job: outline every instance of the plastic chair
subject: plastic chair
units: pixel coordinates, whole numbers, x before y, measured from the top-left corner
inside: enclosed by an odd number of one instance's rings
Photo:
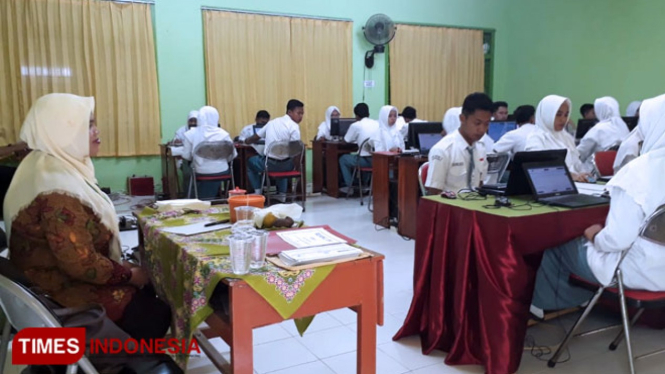
[[[427,178],[429,166],[429,162],[425,162],[424,164],[420,166],[418,173],[418,179],[421,192],[423,196],[427,196],[428,195],[427,190],[425,187],[425,185]]]
[[[0,258],[2,262],[2,274],[0,274],[0,306],[6,318],[2,330],[2,338],[0,342],[0,369],[4,367],[8,350],[8,346],[11,339],[11,326],[18,330],[31,327],[63,327],[56,317],[37,297],[34,293],[18,283],[9,278],[4,270],[11,266],[8,259]],[[67,373],[77,374],[79,366],[86,374],[94,374],[99,373],[85,355],[78,362],[67,367]]]
[[[600,151],[595,153],[593,157],[593,163],[600,176],[610,176],[614,175],[613,165],[617,155],[617,151],[613,150],[606,151]]]
[[[271,198],[275,193],[271,193],[270,188],[270,179],[277,180],[287,178],[292,180],[297,179],[301,186],[300,195],[295,191],[297,188],[297,183],[292,184],[292,193],[286,193],[285,199],[300,197],[302,202],[303,212],[305,208],[306,192],[304,171],[301,166],[305,155],[305,144],[299,141],[287,141],[273,142],[266,150],[265,164],[262,185],[266,187],[265,193],[268,205],[271,205]],[[271,160],[276,161],[290,159],[293,161],[294,169],[290,171],[269,171],[269,162],[271,159],[268,155],[275,157]]]
[[[228,190],[235,188],[235,183],[233,175],[233,168],[234,152],[235,148],[232,142],[228,141],[206,141],[198,144],[194,149],[193,154],[198,157],[211,161],[216,161],[225,160],[228,164],[229,173],[225,175],[216,176],[201,174],[197,174],[193,162],[191,168],[190,182],[189,186],[188,197],[191,199],[192,185],[194,189],[194,197],[198,200],[198,190],[196,182],[201,181],[219,181],[226,182],[225,190],[228,195]],[[231,185],[229,189],[229,184]]]
[[[364,205],[363,188],[364,188],[362,180],[363,173],[370,173],[369,191],[369,195],[370,203],[368,203],[368,207],[371,212],[372,185],[373,181],[372,174],[373,170],[371,166],[369,167],[364,167],[360,165],[360,160],[371,156],[359,156],[363,153],[368,153],[372,154],[374,151],[374,141],[370,138],[363,141],[360,145],[356,161],[356,165],[354,168],[352,175],[352,180],[355,180],[356,176],[358,176],[358,184],[360,192],[360,206]],[[347,194],[347,198],[349,197],[352,190],[350,187]]]
[[[566,348],[570,340],[601,297],[611,298],[619,301],[621,309],[623,329],[608,347],[614,351],[625,337],[630,369],[631,374],[635,374],[634,360],[665,352],[665,348],[660,350],[633,358],[630,336],[630,327],[638,321],[645,309],[665,308],[665,291],[659,292],[625,289],[623,282],[623,277],[620,266],[625,256],[626,251],[616,269],[613,283],[607,286],[589,282],[575,275],[571,275],[570,282],[581,287],[589,289],[596,292],[582,314],[568,333],[559,347],[547,364],[551,368],[555,366],[559,357]],[[647,219],[638,236],[661,245],[665,248],[665,205],[662,205]],[[638,308],[631,321],[629,320],[627,307]]]

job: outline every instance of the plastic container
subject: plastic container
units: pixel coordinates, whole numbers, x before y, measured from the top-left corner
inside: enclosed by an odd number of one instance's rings
[[[240,189],[237,187],[234,189],[229,191],[228,193],[229,197],[236,196],[246,195],[246,190]]]
[[[230,218],[232,223],[236,223],[235,207],[244,206],[252,206],[260,209],[264,209],[265,197],[262,195],[239,195],[235,196],[230,196],[228,199],[230,214]]]

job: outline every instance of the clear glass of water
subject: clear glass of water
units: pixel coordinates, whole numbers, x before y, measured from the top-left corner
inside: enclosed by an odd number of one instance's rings
[[[233,273],[237,275],[243,275],[249,272],[252,250],[254,241],[254,237],[249,235],[234,234],[228,237],[230,252],[230,257]]]
[[[257,209],[256,207],[248,206],[242,206],[238,207],[235,207],[236,221],[233,227],[239,231],[245,231],[249,230],[254,229],[254,214]]]
[[[254,269],[258,269],[262,268],[265,264],[266,250],[267,246],[268,232],[264,230],[253,230],[251,234],[253,241],[251,256],[250,268]]]

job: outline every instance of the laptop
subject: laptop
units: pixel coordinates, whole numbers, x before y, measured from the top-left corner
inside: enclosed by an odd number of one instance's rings
[[[496,122],[490,122],[488,130],[488,136],[493,139],[494,142],[497,142],[504,134],[508,132],[516,129],[517,127],[516,123],[512,121],[498,121]]]
[[[418,133],[419,150],[421,155],[428,155],[431,148],[439,142],[442,138],[440,131],[439,133]]]
[[[600,197],[583,194],[579,194],[574,182],[565,164],[558,162],[539,162],[535,163],[526,163],[522,165],[525,174],[537,202],[549,205],[571,208],[577,208],[605,204],[609,203],[609,199],[604,197]]]

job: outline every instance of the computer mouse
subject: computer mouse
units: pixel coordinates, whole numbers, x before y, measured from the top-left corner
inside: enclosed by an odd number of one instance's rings
[[[451,191],[444,191],[441,193],[441,197],[447,198],[450,199],[456,199],[457,197],[455,192]]]

